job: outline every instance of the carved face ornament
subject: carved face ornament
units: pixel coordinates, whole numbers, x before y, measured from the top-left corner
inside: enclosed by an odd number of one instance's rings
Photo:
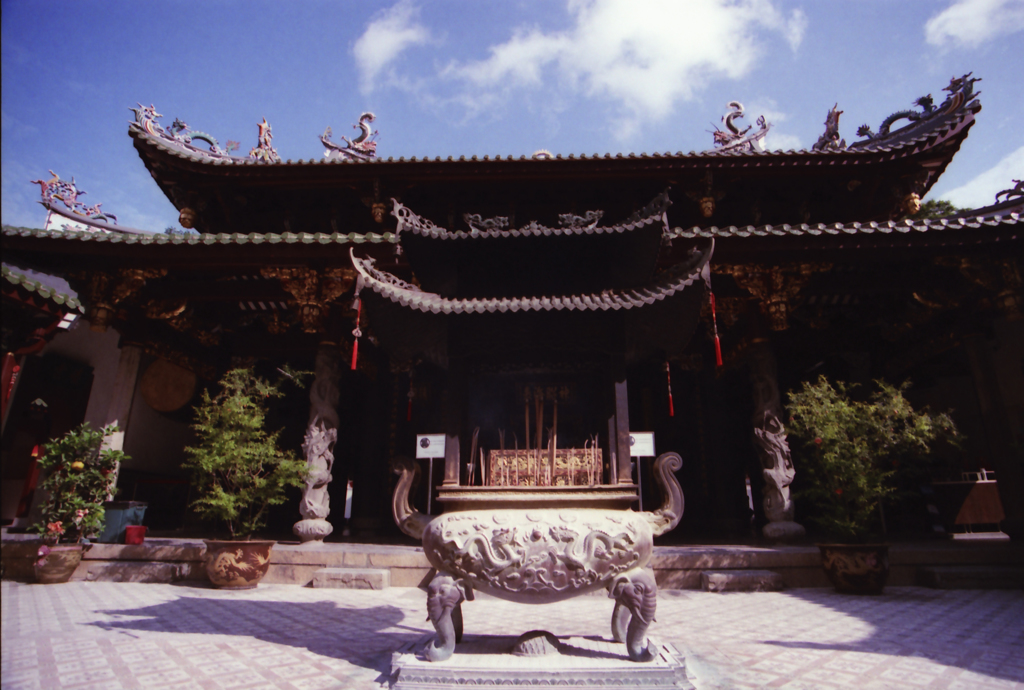
[[[915,192],[910,194],[905,197],[902,204],[904,212],[910,215],[917,213],[921,207],[921,200],[919,195]]]

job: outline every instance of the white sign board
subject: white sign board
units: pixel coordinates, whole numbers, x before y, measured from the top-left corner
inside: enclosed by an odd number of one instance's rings
[[[416,446],[416,458],[441,458],[445,457],[445,434],[431,434],[429,435],[417,435]]]
[[[631,432],[629,440],[630,442],[630,457],[655,457],[654,432]]]

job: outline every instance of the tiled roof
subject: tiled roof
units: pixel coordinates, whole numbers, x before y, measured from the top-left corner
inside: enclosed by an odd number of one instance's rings
[[[35,293],[41,297],[52,301],[70,310],[76,310],[84,313],[80,300],[76,297],[60,292],[57,288],[47,285],[42,281],[31,278],[15,269],[3,265],[1,270],[3,279],[9,283],[18,286],[27,291]]]
[[[112,234],[67,230],[48,230],[3,226],[3,236],[18,237],[33,237],[88,242],[133,245],[202,245],[319,244],[324,245],[397,244],[400,238],[394,233],[338,233],[194,234]],[[883,222],[779,225],[673,228],[668,238],[710,238],[879,234],[907,234],[990,227],[1023,225],[1024,221],[1017,212],[1005,215],[951,218],[932,220],[908,220]],[[510,236],[527,234],[521,231],[501,231]],[[475,237],[483,234],[452,233]]]
[[[327,166],[378,165],[392,163],[499,162],[516,161],[520,162],[549,163],[556,161],[621,160],[697,160],[711,158],[773,159],[795,155],[821,159],[821,163],[853,154],[913,152],[930,139],[945,136],[980,110],[980,104],[975,100],[951,113],[939,115],[922,124],[919,132],[912,126],[876,140],[856,142],[846,149],[838,151],[780,150],[758,152],[723,150],[653,153],[555,154],[549,157],[536,157],[532,155],[433,157],[381,157],[368,160],[351,160],[339,158],[300,159],[269,162],[243,157],[212,156],[198,149],[191,149],[165,138],[151,135],[134,123],[129,126],[130,136],[177,157],[213,166]]]
[[[195,233],[166,235],[162,233],[126,234],[103,233],[69,230],[45,230],[3,226],[3,236],[35,237],[87,242],[133,245],[223,245],[295,244],[364,244],[397,243],[399,239],[392,233],[347,233],[316,234],[304,233],[199,234]]]
[[[681,292],[699,280],[710,280],[710,261],[714,247],[713,240],[693,252],[688,260],[657,276],[653,283],[641,288],[611,291],[585,295],[474,299],[451,299],[424,291],[374,267],[372,261],[356,258],[351,250],[353,263],[359,274],[359,289],[370,289],[390,301],[421,312],[452,314],[468,313],[569,310],[590,311],[627,310],[650,305]]]
[[[670,238],[712,238],[745,237],[848,235],[865,234],[906,234],[988,227],[1013,226],[1024,224],[1018,213],[1012,213],[1004,216],[949,218],[930,220],[909,220],[880,222],[817,224],[745,226],[712,227],[672,228]]]

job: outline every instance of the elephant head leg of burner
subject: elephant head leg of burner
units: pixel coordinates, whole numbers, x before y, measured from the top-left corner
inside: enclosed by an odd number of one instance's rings
[[[635,570],[617,577],[609,587],[609,596],[617,600],[612,619],[612,633],[615,640],[626,643],[628,653],[631,661],[644,662],[653,660],[656,656],[647,643],[646,634],[649,625],[655,620],[657,588],[653,574],[647,570]]]
[[[428,619],[434,625],[437,635],[427,648],[425,654],[427,659],[433,662],[446,660],[453,654],[456,642],[461,641],[463,624],[461,603],[466,600],[474,600],[472,586],[462,580],[458,580],[440,571],[433,579],[428,587]]]

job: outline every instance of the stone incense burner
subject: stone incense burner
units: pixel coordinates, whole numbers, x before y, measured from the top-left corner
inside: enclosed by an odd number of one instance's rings
[[[428,587],[428,614],[438,634],[425,653],[432,662],[449,659],[462,635],[462,601],[473,600],[476,589],[504,599],[531,604],[555,602],[605,587],[616,601],[611,621],[614,640],[626,643],[630,659],[643,662],[655,658],[646,643],[646,632],[655,615],[657,586],[649,568],[654,538],[678,525],[684,506],[683,494],[674,473],[683,466],[680,456],[672,452],[658,456],[653,470],[664,495],[663,505],[654,512],[637,512],[630,509],[639,494],[634,484],[573,486],[440,486],[438,501],[445,505],[445,512],[438,516],[423,515],[409,505],[409,494],[418,468],[412,460],[401,461],[396,471],[400,476],[393,498],[393,516],[404,533],[421,540],[427,557],[438,572]]]

